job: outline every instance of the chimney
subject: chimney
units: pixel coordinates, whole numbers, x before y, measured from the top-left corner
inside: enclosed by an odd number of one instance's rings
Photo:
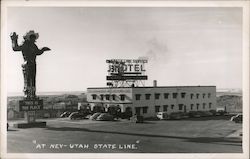
[[[153,80],[153,87],[157,87],[157,80]]]

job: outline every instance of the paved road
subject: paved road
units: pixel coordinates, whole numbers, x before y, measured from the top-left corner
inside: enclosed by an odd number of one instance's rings
[[[68,153],[74,152],[83,153],[88,153],[93,152],[97,153],[102,152],[123,153],[146,152],[150,153],[154,152],[175,153],[185,152],[186,153],[206,153],[210,152],[217,153],[230,153],[242,152],[242,141],[241,137],[234,136],[230,135],[242,129],[242,125],[231,122],[227,119],[221,118],[211,119],[213,118],[204,118],[200,119],[191,119],[175,121],[148,121],[142,124],[136,124],[125,120],[121,121],[108,122],[83,120],[79,121],[71,121],[67,119],[59,119],[47,120],[47,128],[41,128],[17,129],[11,127],[7,134],[7,149],[9,153],[34,153],[38,152],[55,153],[61,152]]]

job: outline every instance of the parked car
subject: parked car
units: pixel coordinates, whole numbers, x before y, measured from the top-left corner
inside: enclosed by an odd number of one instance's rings
[[[91,114],[87,114],[85,117],[86,119],[90,119],[90,118],[92,115]]]
[[[243,115],[242,114],[238,114],[236,115],[232,117],[231,116],[231,121],[234,121],[236,123],[242,123],[242,119]]]
[[[189,118],[189,114],[185,112],[180,112],[182,120],[183,119]]]
[[[74,112],[70,114],[69,117],[71,120],[84,119],[86,118],[87,114],[83,114],[79,112]]]
[[[68,116],[72,113],[68,111],[63,112],[60,116],[60,118],[70,117]]]
[[[226,112],[225,111],[224,116],[230,116],[232,115],[228,112]]]
[[[201,117],[205,117],[207,115],[203,112],[205,111],[197,111],[197,112],[200,116]]]
[[[169,116],[167,112],[158,112],[156,115],[157,118],[161,120],[164,120],[169,118]]]
[[[216,114],[216,110],[212,109],[214,110],[209,110],[209,112],[211,112],[214,117]]]
[[[123,112],[120,114],[120,118],[125,119],[131,120],[129,119],[133,116],[132,111],[127,111],[129,112]]]
[[[218,110],[216,113],[217,116],[225,115],[226,113],[226,111],[222,110]]]
[[[204,112],[206,116],[213,116],[213,113],[209,111],[206,111]]]
[[[174,120],[182,119],[182,112],[172,112],[171,114],[170,112],[169,119],[176,119]]]
[[[97,118],[101,113],[95,113],[88,118],[91,120],[96,120]]]
[[[198,115],[199,113],[201,117],[206,117],[214,115],[210,112],[208,111],[207,111],[197,111]]]
[[[115,118],[117,119],[121,118],[121,108],[118,106],[114,105],[110,105],[108,108],[108,111],[107,112]]]
[[[115,118],[111,115],[107,113],[101,113],[96,119],[96,120],[101,121],[113,121],[114,119]]]
[[[83,114],[87,114],[87,115],[91,114],[91,110],[89,109],[81,109],[77,111]]]
[[[201,117],[200,113],[199,113],[196,111],[191,111],[187,114],[189,114],[189,117],[195,117],[196,118]]]

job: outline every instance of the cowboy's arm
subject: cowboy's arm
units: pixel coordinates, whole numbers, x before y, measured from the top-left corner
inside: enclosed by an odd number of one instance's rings
[[[43,47],[42,49],[38,49],[37,53],[36,54],[36,55],[40,55],[44,53],[46,51],[50,51],[51,49],[47,47]]]
[[[22,47],[21,49],[21,46],[19,46],[17,41],[18,37],[18,36],[15,32],[9,37],[11,37],[12,43],[12,47],[13,51],[21,51]]]

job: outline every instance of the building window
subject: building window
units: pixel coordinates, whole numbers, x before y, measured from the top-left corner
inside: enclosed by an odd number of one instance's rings
[[[194,93],[190,94],[190,98],[193,99],[194,94],[192,94]]]
[[[135,95],[136,99],[136,100],[140,100],[141,94],[137,94]]]
[[[177,95],[179,94],[176,93],[171,94],[173,95],[173,98],[177,98]]]
[[[100,96],[102,101],[103,99],[104,101],[104,95],[101,94]]]
[[[160,93],[155,93],[155,99],[159,99],[160,97]]]
[[[183,104],[179,104],[178,107],[179,105],[179,110],[182,110],[183,106]]]
[[[143,107],[143,114],[146,114],[148,109],[148,107]]]
[[[194,110],[193,109],[194,104],[191,104],[190,106],[190,110]]]
[[[197,108],[198,111],[199,109],[199,104],[196,104]]]
[[[116,100],[116,95],[114,93],[112,96],[112,100]]]
[[[211,96],[211,93],[208,93],[208,98],[212,97]]]
[[[185,98],[186,93],[182,92],[181,94],[181,98]]]
[[[212,106],[212,103],[209,103],[209,108],[213,107]]]
[[[167,111],[168,107],[168,105],[163,105],[163,111]]]
[[[156,114],[158,112],[160,112],[160,106],[155,106],[155,110]]]
[[[106,99],[106,100],[110,100],[110,95],[105,95]]]
[[[96,94],[92,94],[92,99],[95,100],[96,100],[97,96]]]
[[[174,105],[171,105],[171,109],[173,110],[174,109]]]
[[[125,100],[125,95],[123,94],[120,95],[120,100],[123,101]]]
[[[196,96],[197,100],[199,98],[199,94],[197,92]]]
[[[145,94],[145,98],[146,100],[150,100],[150,98],[151,94]]]
[[[203,98],[205,98],[205,93],[203,93]]]
[[[206,105],[206,103],[203,103],[203,109],[205,109]]]
[[[169,93],[164,93],[164,98],[167,99],[168,99]]]

